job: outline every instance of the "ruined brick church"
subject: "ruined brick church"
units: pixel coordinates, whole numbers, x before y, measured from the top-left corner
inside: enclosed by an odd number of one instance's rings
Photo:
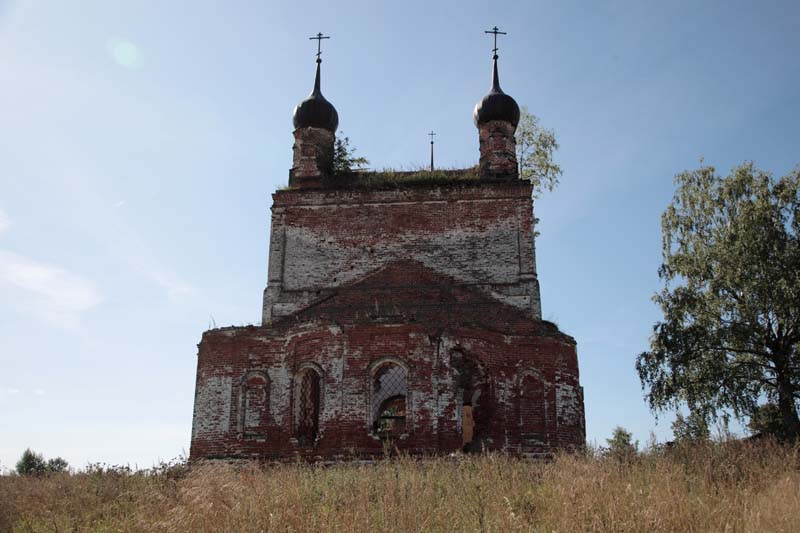
[[[474,121],[479,133],[480,160],[476,170],[384,175],[368,172],[334,173],[332,163],[338,114],[321,93],[319,48],[313,92],[294,109],[294,153],[288,188],[273,193],[268,269],[261,326],[215,328],[203,334],[199,347],[190,458],[327,459],[381,456],[388,450],[424,455],[489,450],[529,456],[546,455],[558,449],[581,447],[585,439],[583,394],[580,384],[575,340],[542,318],[535,255],[532,184],[519,178],[514,135],[520,115],[518,104],[500,88],[494,47],[492,89],[474,108]]]

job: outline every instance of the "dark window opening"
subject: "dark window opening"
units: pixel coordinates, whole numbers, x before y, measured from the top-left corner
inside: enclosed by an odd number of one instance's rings
[[[376,433],[383,437],[397,437],[405,432],[406,420],[406,396],[395,396],[384,401],[379,410],[376,429]]]
[[[393,363],[386,363],[378,368],[375,372],[373,378],[372,410],[373,416],[373,432],[383,439],[394,439],[407,432],[407,374],[405,368]]]
[[[313,444],[318,436],[320,403],[320,379],[318,374],[313,370],[306,368],[299,377],[298,389],[297,424],[297,437],[301,444]]]
[[[489,383],[482,365],[477,358],[457,350],[451,356],[451,363],[455,371],[454,380],[461,397],[461,414],[462,448],[463,452],[478,452],[483,450],[492,414],[489,399]]]

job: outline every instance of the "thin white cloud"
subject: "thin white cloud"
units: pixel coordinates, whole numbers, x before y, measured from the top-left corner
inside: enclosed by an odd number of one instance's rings
[[[0,250],[0,295],[7,290],[9,294],[0,300],[30,306],[45,319],[64,327],[73,328],[79,325],[81,314],[101,303],[101,296],[94,284],[61,268],[51,265],[5,250]]]
[[[195,289],[178,277],[171,273],[158,267],[153,267],[143,267],[142,272],[158,285],[165,289],[169,298],[173,300],[192,294]]]
[[[33,394],[39,396],[43,396],[47,393],[46,392],[44,389],[39,388],[35,388],[34,390],[33,388]]]

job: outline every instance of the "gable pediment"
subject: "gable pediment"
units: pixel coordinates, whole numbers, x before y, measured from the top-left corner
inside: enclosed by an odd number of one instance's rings
[[[447,321],[493,324],[503,329],[505,326],[538,323],[542,321],[533,320],[521,310],[488,296],[477,288],[459,282],[451,277],[436,271],[417,261],[405,260],[391,263],[375,270],[353,282],[333,290],[326,296],[312,304],[280,320],[291,322],[319,319],[340,322],[356,321],[389,322],[400,321],[404,322]]]

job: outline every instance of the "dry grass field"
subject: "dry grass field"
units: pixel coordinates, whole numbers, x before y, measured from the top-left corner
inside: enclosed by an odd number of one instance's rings
[[[95,467],[84,473],[36,477],[0,476],[0,531],[114,532],[121,531],[203,532],[208,531],[442,531],[797,531],[800,523],[800,449],[765,443],[750,444],[730,443],[646,453],[628,463],[592,455],[562,455],[549,462],[533,462],[495,455],[417,460],[404,457],[370,464],[351,463],[325,467],[296,464],[272,466],[216,464],[165,467],[148,472],[131,473],[124,469]]]

